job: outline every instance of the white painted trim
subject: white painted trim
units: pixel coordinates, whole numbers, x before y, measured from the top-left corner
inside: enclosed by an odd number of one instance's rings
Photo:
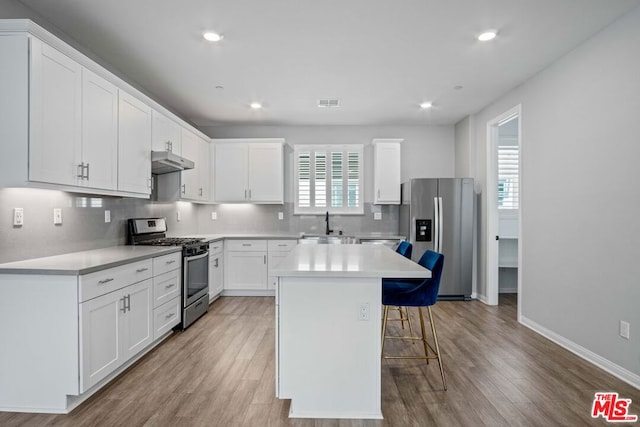
[[[486,303],[490,305],[498,305],[499,287],[498,281],[499,269],[499,245],[495,237],[499,235],[499,213],[497,203],[497,175],[498,171],[497,154],[498,126],[517,115],[520,121],[518,127],[519,137],[521,132],[522,117],[520,104],[519,104],[487,122],[486,127],[486,192],[487,196],[486,203],[486,216],[487,220],[485,248],[486,258]],[[518,319],[520,316],[521,298],[518,298]],[[520,289],[521,273],[521,268],[518,272],[518,286]],[[522,210],[520,207],[518,214],[520,219]],[[522,244],[522,239],[519,239],[519,250]],[[521,266],[521,252],[519,252],[519,261]],[[519,189],[522,193],[522,183]]]
[[[220,296],[275,296],[275,290],[223,290]]]
[[[518,287],[510,287],[506,288],[503,288],[499,289],[499,293],[510,294],[514,294],[518,293]]]
[[[383,412],[375,413],[346,412],[338,412],[340,413],[332,412],[329,414],[321,412],[309,412],[301,411],[297,412],[293,409],[290,409],[289,418],[298,418],[321,419],[325,419],[329,418],[336,419],[384,419],[382,413]]]
[[[520,323],[580,357],[634,387],[640,390],[640,376],[624,368],[568,339],[524,316],[521,316]]]

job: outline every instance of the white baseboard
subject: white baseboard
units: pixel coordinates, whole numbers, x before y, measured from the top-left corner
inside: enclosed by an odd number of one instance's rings
[[[596,366],[636,388],[640,390],[640,376],[618,365],[562,336],[546,328],[525,316],[521,316],[520,323],[534,331]]]
[[[275,296],[275,290],[223,290],[220,296]]]

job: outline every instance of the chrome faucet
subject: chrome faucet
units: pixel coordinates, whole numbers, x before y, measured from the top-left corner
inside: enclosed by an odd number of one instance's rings
[[[325,218],[326,225],[326,229],[325,230],[327,236],[335,230],[330,229],[329,222],[329,213],[327,210]]]

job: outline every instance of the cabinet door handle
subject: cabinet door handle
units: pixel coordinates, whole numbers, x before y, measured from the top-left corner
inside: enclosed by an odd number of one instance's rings
[[[378,188],[377,193],[378,198],[380,198],[380,188],[379,190]]]
[[[166,143],[166,147],[167,151],[172,152],[172,141],[168,140]]]
[[[90,179],[89,176],[90,165],[88,162],[86,165],[86,174],[85,178],[88,180]]]
[[[247,190],[249,191],[249,199],[250,201],[252,197],[251,193],[251,189]]]
[[[126,311],[126,296],[119,299],[123,302],[122,307],[121,309],[120,307],[120,312],[121,310],[124,314]]]
[[[168,260],[170,261],[166,261],[166,263],[167,265],[172,264],[176,262],[175,260]]]
[[[131,304],[130,298],[130,294],[127,294],[125,298],[126,298],[126,309],[129,311],[131,311],[130,303]]]
[[[264,264],[268,263],[267,262],[267,257],[268,256],[264,255]]]
[[[199,190],[199,195],[202,196],[203,196],[203,190],[202,186]]]
[[[136,272],[139,273],[143,272],[148,270],[148,268],[139,268],[141,269],[137,269]]]
[[[109,278],[105,279],[98,281],[98,284],[105,284],[110,282],[114,280],[114,278]]]
[[[217,267],[215,268],[219,267],[219,260],[217,257],[214,261],[215,265],[214,263],[214,267]]]
[[[81,162],[83,163],[77,165],[77,169],[78,169],[76,177],[79,178],[84,179],[84,162]]]
[[[182,194],[186,194],[186,184],[182,184],[181,188],[182,190]]]
[[[245,188],[244,193],[244,198],[246,201],[247,197],[247,191]]]
[[[166,314],[165,319],[169,319],[174,316],[175,316],[175,313],[171,313],[167,315]]]
[[[169,289],[175,286],[175,284],[169,284],[171,285],[167,285],[166,284],[165,289]]]

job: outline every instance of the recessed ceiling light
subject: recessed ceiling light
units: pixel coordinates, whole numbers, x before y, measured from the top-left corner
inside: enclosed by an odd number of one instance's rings
[[[209,41],[213,42],[217,42],[222,40],[223,39],[223,35],[218,34],[214,32],[205,32],[203,35],[204,38]]]
[[[479,35],[478,38],[479,41],[489,41],[495,38],[497,34],[497,32],[495,31],[488,31]]]
[[[420,104],[420,108],[423,109],[428,109],[432,107],[432,103],[430,102],[424,102]]]
[[[260,109],[262,108],[262,104],[257,102],[253,102],[250,104],[250,108],[255,110]]]

